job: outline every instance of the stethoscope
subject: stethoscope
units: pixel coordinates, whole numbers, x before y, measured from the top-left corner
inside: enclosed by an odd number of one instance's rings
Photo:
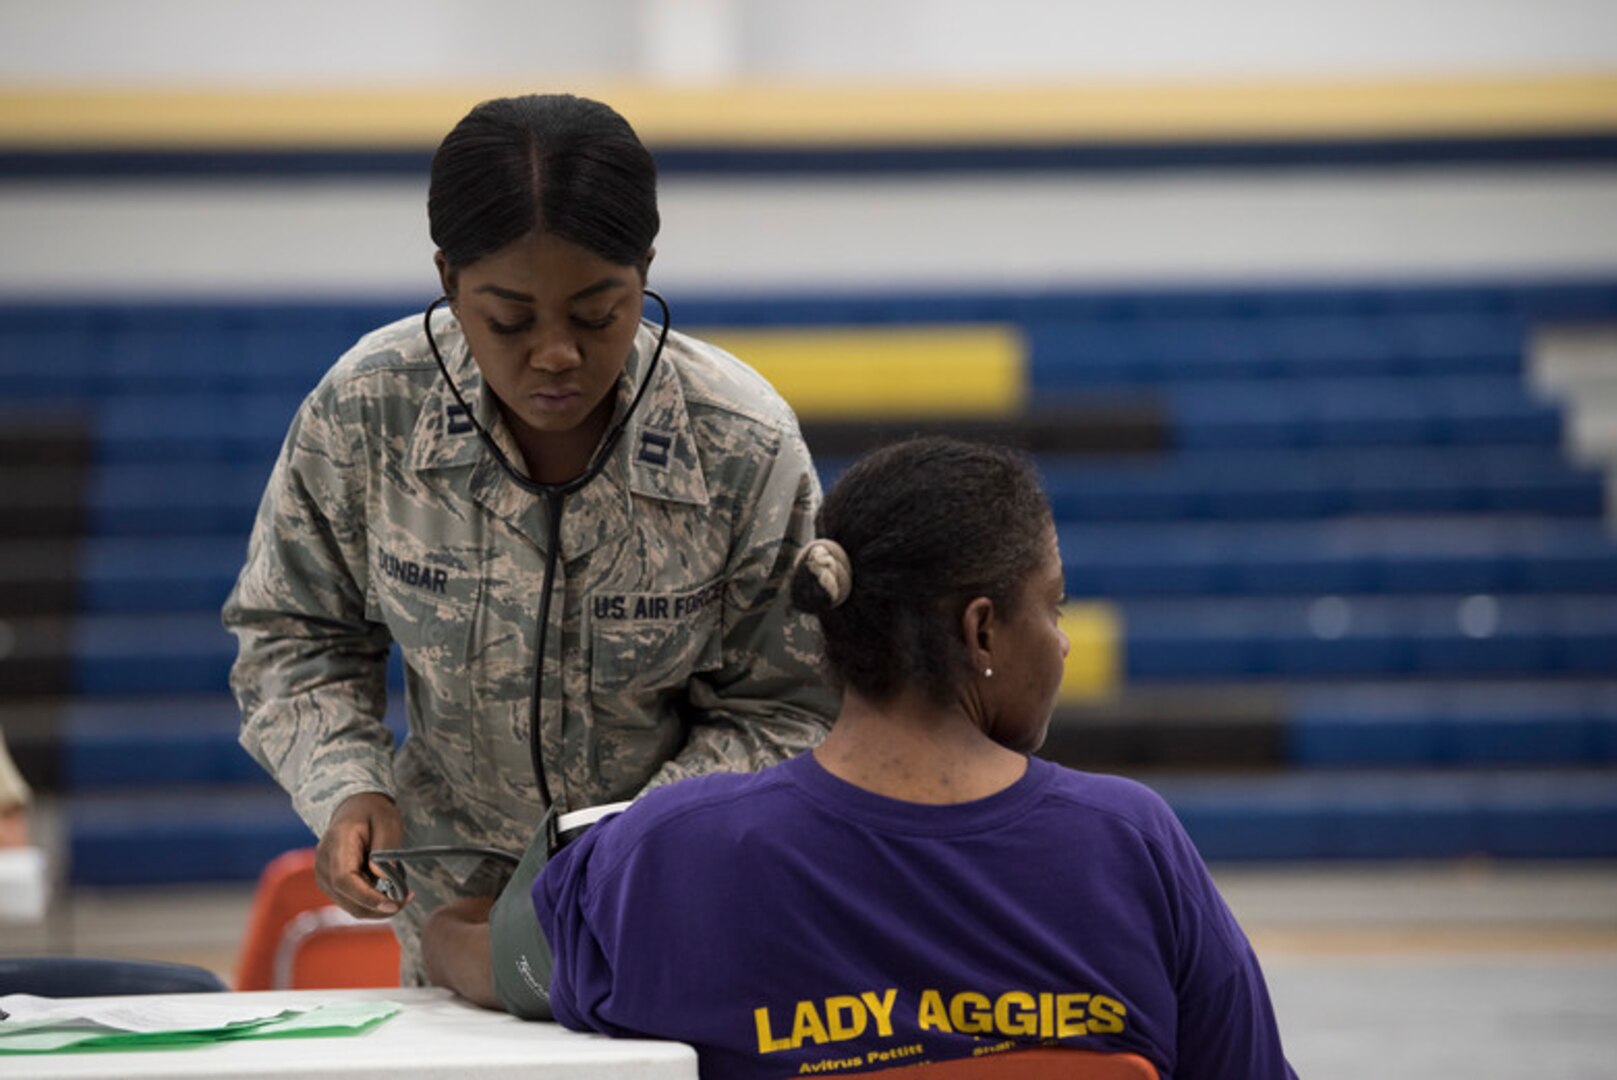
[[[476,415],[456,385],[436,341],[432,326],[433,313],[451,299],[446,295],[433,300],[423,312],[423,326],[427,342],[447,387],[483,445],[510,481],[520,489],[545,499],[548,523],[545,573],[539,600],[535,667],[530,710],[529,740],[530,760],[536,784],[546,809],[541,828],[556,833],[567,832],[569,815],[557,816],[544,770],[540,733],[542,691],[550,610],[559,554],[561,521],[567,497],[583,489],[602,472],[653,380],[663,352],[671,324],[668,302],[655,290],[645,289],[643,294],[655,300],[662,309],[662,322],[657,342],[638,389],[620,418],[605,434],[582,473],[570,480],[552,485],[535,481],[517,469]],[[515,864],[519,861],[508,853],[489,848],[436,846],[371,852],[371,858],[385,866],[397,882],[384,878],[377,885],[385,895],[396,889],[395,899],[402,899],[405,889],[401,865],[404,859],[450,855],[477,855]],[[587,808],[574,814],[589,814],[596,808]]]

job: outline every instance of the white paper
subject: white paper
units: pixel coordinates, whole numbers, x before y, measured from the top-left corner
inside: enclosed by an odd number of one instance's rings
[[[324,1002],[299,1002],[300,1008],[292,1010],[272,1004],[249,1005],[232,999],[235,995],[181,995],[95,999],[55,999],[19,994],[0,997],[0,1008],[10,1016],[0,1024],[0,1033],[44,1026],[100,1027],[112,1030],[139,1033],[211,1030],[237,1024],[258,1022],[319,1008]]]

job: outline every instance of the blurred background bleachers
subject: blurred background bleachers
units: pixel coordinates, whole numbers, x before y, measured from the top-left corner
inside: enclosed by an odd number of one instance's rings
[[[829,330],[863,360],[866,386],[822,388],[801,411],[827,484],[859,447],[908,428],[966,431],[1037,447],[1060,529],[1080,655],[1047,754],[1079,767],[1152,771],[1210,858],[1617,856],[1617,561],[1600,472],[1568,457],[1561,406],[1532,392],[1527,357],[1536,332],[1617,320],[1617,280],[1504,284],[984,293],[831,300],[680,297],[682,324],[736,349],[788,386],[792,359]],[[281,796],[235,744],[236,713],[224,689],[233,647],[216,614],[239,566],[259,491],[299,396],[361,331],[410,310],[401,304],[101,304],[0,306],[0,374],[11,414],[30,425],[35,459],[6,466],[3,576],[15,647],[0,663],[20,756],[40,781],[66,794],[71,880],[92,884],[251,878],[272,854],[308,839]],[[906,379],[932,355],[925,329],[982,345],[956,358],[956,390],[1013,377],[1014,393],[937,413]],[[890,397],[890,411],[850,421]],[[41,451],[53,423],[62,448]]]

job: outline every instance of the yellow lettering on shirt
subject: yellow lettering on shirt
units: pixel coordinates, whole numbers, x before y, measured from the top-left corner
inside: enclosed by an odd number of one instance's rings
[[[960,1033],[985,1034],[991,1032],[991,1003],[985,995],[970,991],[957,994],[952,998],[949,1008],[949,1016],[955,1030]]]
[[[918,1011],[918,1027],[923,1030],[931,1029],[948,1033],[952,1031],[941,995],[937,990],[924,990],[921,995]]]
[[[993,997],[977,991],[961,991],[946,997],[937,989],[925,989],[919,995],[915,1023],[917,1030],[1005,1038],[1013,1045],[1025,1045],[1033,1039],[1049,1040],[1096,1034],[1116,1034],[1125,1030],[1128,1008],[1118,999],[1102,994],[1016,990],[1008,990]],[[897,988],[884,988],[794,1002],[789,1034],[779,1035],[785,1016],[777,1020],[766,1006],[753,1009],[759,1055],[868,1038],[891,1039],[898,1030],[893,1018],[898,996]],[[881,1047],[863,1047],[870,1061],[882,1060],[876,1054],[895,1052]],[[811,1064],[810,1072],[840,1067],[830,1059]]]
[[[1037,1018],[1033,1011],[1036,1007],[1036,1001],[1032,994],[1019,991],[1011,991],[1001,995],[995,1002],[993,1011],[994,1029],[997,1033],[1005,1035],[1034,1035],[1037,1029]]]
[[[1127,1013],[1126,1007],[1120,1002],[1110,997],[1097,994],[1092,997],[1090,1004],[1090,1017],[1089,1028],[1091,1032],[1099,1034],[1119,1034],[1124,1028],[1123,1018]]]
[[[799,1047],[806,1041],[823,1044],[829,1040],[827,1032],[813,1001],[801,1001],[797,1003],[792,1036],[793,1048]]]
[[[874,1063],[897,1060],[922,1054],[924,1050],[924,1043],[915,1043],[887,1050],[872,1049],[867,1056],[869,1063]]]
[[[841,1041],[856,1038],[864,1032],[867,1026],[868,1018],[864,1005],[859,998],[848,996],[834,996],[825,1000],[825,1017],[829,1038],[833,1041]]]
[[[758,1039],[758,1053],[763,1054],[794,1048],[794,1044],[788,1039],[777,1039],[773,1037],[768,1010],[761,1007],[754,1010],[755,1022]]]
[[[1056,1036],[1062,1038],[1088,1034],[1088,1026],[1085,1020],[1086,1008],[1090,998],[1090,994],[1074,993],[1059,994],[1056,999]]]
[[[798,1075],[835,1072],[851,1068],[856,1068],[865,1064],[864,1056],[857,1056],[850,1058],[836,1058],[802,1064],[798,1071]]]
[[[865,991],[860,996],[870,1014],[876,1020],[878,1036],[889,1037],[893,1035],[891,1016],[897,993],[896,988],[888,988],[879,1000],[874,991]]]

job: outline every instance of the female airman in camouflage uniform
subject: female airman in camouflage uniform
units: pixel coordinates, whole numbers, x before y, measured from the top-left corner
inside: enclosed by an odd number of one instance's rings
[[[793,413],[760,376],[721,350],[641,320],[657,219],[654,163],[626,122],[603,104],[556,94],[482,103],[445,138],[433,161],[428,213],[447,305],[366,335],[332,368],[299,409],[264,495],[244,568],[223,614],[240,647],[231,680],[243,712],[242,744],[279,780],[318,837],[321,886],[354,915],[397,918],[406,981],[419,981],[418,935],[421,918],[451,896],[497,893],[504,868],[472,857],[412,868],[413,900],[402,907],[376,891],[371,850],[449,843],[522,851],[551,803],[566,811],[609,802],[694,773],[759,769],[816,743],[835,705],[819,680],[816,631],[789,607],[783,587],[818,506],[819,487]],[[390,644],[401,649],[410,737],[396,750],[383,720]],[[533,492],[582,477],[606,441],[599,474],[562,500]],[[513,480],[482,441],[487,437],[526,484]]]

